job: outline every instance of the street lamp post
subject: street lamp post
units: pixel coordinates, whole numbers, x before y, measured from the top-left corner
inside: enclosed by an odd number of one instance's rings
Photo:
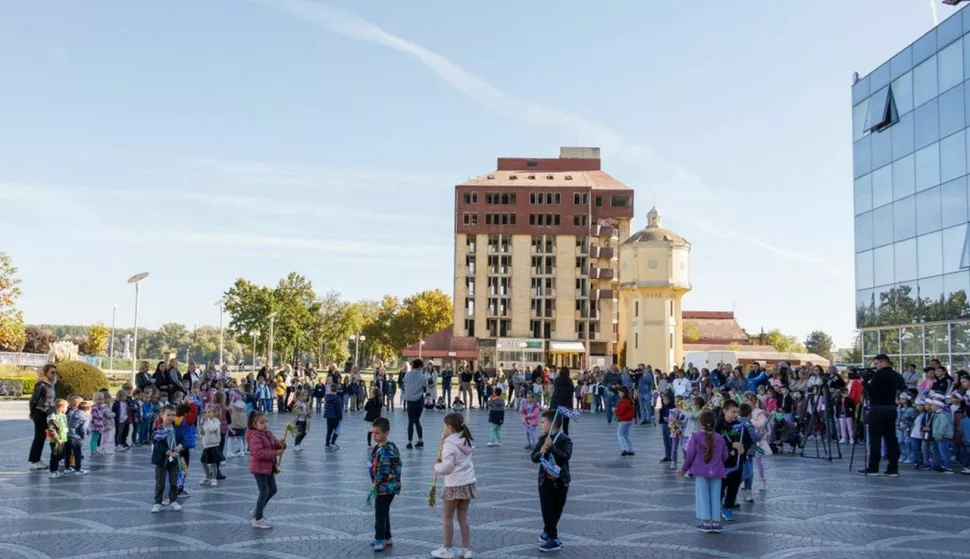
[[[422,357],[423,344],[424,345],[425,345],[425,341],[424,340],[420,340],[419,343],[419,354],[418,358],[421,359]]]
[[[367,337],[358,333],[351,336],[350,341],[355,341],[355,349],[354,366],[359,368],[359,354],[360,342],[365,341]]]
[[[135,383],[137,353],[138,325],[139,293],[139,283],[148,276],[149,272],[142,272],[131,277],[126,281],[130,284],[134,284],[135,288],[134,326],[134,331],[133,346],[131,364],[131,380],[133,386]]]
[[[275,319],[278,315],[278,311],[272,313],[267,317],[269,320],[269,336],[268,359],[268,365],[271,371],[273,368],[273,357],[274,335],[274,325]]]
[[[223,297],[215,304],[219,306],[220,318],[219,322],[220,326],[219,355],[219,362],[220,368],[224,361],[224,325],[223,327],[224,307],[227,299]]]
[[[116,303],[113,307],[112,318],[111,336],[109,344],[109,365],[108,369],[113,371],[113,361],[114,351],[113,351],[115,335],[116,315],[118,307]]]
[[[252,333],[253,341],[253,347],[252,360],[253,366],[252,366],[254,375],[256,372],[256,342],[259,335],[259,331],[255,329]]]

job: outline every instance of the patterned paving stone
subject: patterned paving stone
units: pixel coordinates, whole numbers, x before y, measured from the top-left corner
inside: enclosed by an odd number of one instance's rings
[[[560,527],[566,547],[557,556],[576,559],[705,558],[797,559],[821,557],[844,559],[970,558],[963,529],[970,520],[970,477],[905,471],[900,479],[864,478],[848,472],[849,448],[843,448],[845,460],[832,462],[780,456],[765,459],[769,490],[755,493],[756,503],[745,504],[721,536],[694,532],[694,484],[659,462],[661,443],[657,427],[634,427],[635,458],[619,458],[614,429],[602,416],[585,416],[572,428],[575,450],[572,466],[574,480]],[[89,476],[49,480],[45,472],[29,473],[24,468],[30,424],[17,419],[0,422],[0,559],[93,559],[105,557],[207,559],[270,558],[274,559],[374,557],[368,543],[372,536],[373,514],[363,501],[368,483],[362,414],[347,414],[338,452],[323,449],[321,420],[313,425],[302,453],[287,452],[278,482],[280,492],[265,511],[275,524],[273,531],[254,531],[248,521],[257,494],[245,459],[232,459],[222,468],[228,478],[217,488],[198,488],[199,460],[193,456],[184,511],[149,514],[154,480],[147,447],[88,460]],[[543,556],[536,548],[541,520],[535,486],[536,470],[529,460],[519,424],[511,416],[504,429],[505,446],[488,449],[486,415],[474,409],[467,418],[479,445],[475,453],[479,497],[471,506],[473,548],[481,558],[514,559]],[[441,413],[423,416],[428,447],[406,451],[404,413],[392,413],[392,439],[402,447],[404,493],[395,500],[391,513],[395,545],[383,556],[412,559],[423,558],[441,543],[441,509],[426,506],[432,470],[441,431]],[[280,433],[285,419],[272,417],[271,428]]]

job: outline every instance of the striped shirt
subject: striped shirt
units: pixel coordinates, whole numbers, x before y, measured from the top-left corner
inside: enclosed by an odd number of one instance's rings
[[[423,369],[413,369],[405,374],[402,388],[404,401],[415,401],[423,399],[425,390],[427,389],[427,379]]]

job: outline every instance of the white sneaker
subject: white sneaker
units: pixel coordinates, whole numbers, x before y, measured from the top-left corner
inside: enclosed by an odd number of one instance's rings
[[[209,482],[209,486],[212,487],[217,487],[218,483],[216,479],[214,478]]]
[[[754,501],[753,495],[751,490],[747,490],[745,491],[744,502],[750,503],[753,503]]]
[[[61,477],[64,475],[59,472],[51,472],[50,475],[50,479],[57,479]]]
[[[170,505],[171,510],[176,511],[181,511],[183,507],[177,502],[172,501]]]
[[[471,549],[462,549],[460,553],[463,559],[473,559],[474,555]]]
[[[159,513],[162,509],[162,505],[158,504],[154,504],[152,508],[151,509],[151,513]]]
[[[767,484],[766,480],[760,480],[758,483],[758,490],[761,491],[766,491],[767,489]]]
[[[161,506],[168,506],[170,503],[169,499],[166,498],[165,500],[164,498],[161,504],[163,505]]]
[[[209,479],[202,479],[201,481],[200,479],[199,485],[204,487],[205,486],[210,485],[210,483],[211,483]]]
[[[488,444],[487,442],[487,447],[494,447],[495,445],[495,443],[489,442]],[[444,549],[443,547],[442,549]]]
[[[452,550],[444,547],[443,547],[431,552],[431,557],[438,559],[456,559],[456,557]]]
[[[47,469],[47,466],[45,465],[40,462],[32,462],[34,463],[29,463],[29,470],[32,471],[37,471]]]
[[[88,474],[88,471],[82,468],[83,469],[79,469],[74,472],[74,475],[79,476]]]
[[[254,528],[261,529],[270,529],[274,526],[265,518],[258,520],[253,520],[252,525]]]

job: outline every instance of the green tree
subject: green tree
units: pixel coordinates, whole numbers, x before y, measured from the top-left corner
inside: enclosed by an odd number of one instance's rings
[[[804,342],[804,346],[807,351],[820,356],[830,361],[833,359],[833,354],[834,344],[832,338],[824,332],[819,330],[814,330],[806,338]]]
[[[291,272],[288,276],[280,281],[271,293],[273,310],[279,313],[276,318],[274,326],[274,351],[279,353],[281,362],[295,359],[299,351],[313,351],[316,347],[313,331],[321,305],[317,301],[317,296],[312,287],[312,283],[301,275]]]
[[[402,350],[409,344],[414,343],[442,329],[453,321],[453,310],[451,298],[440,290],[426,290],[405,298],[399,311],[391,322],[391,327],[398,351]]]
[[[110,335],[110,330],[102,323],[100,322],[93,325],[89,330],[87,338],[87,350],[89,354],[95,356],[104,354],[108,348],[108,342]]]
[[[146,330],[139,329],[137,353],[139,359],[161,360],[166,349],[162,334],[159,330]]]
[[[395,297],[387,295],[377,304],[376,314],[371,322],[363,327],[362,332],[367,338],[366,342],[370,355],[385,361],[394,357],[400,345],[399,341],[395,340],[394,333],[391,327],[395,317],[400,309],[400,301]]]
[[[763,334],[764,344],[771,346],[780,352],[805,353],[805,347],[798,341],[797,337],[783,334],[779,329],[773,329]]]
[[[348,343],[349,337],[354,331],[355,321],[350,303],[341,300],[339,292],[335,291],[329,291],[318,302],[319,306],[313,333],[319,357],[318,361],[321,366],[325,366],[334,363],[340,364],[349,357]]]
[[[853,345],[840,351],[840,360],[846,363],[857,364],[862,363],[863,359],[861,343],[861,333],[857,331],[853,341]]]
[[[26,342],[26,333],[22,313],[16,306],[16,302],[22,293],[18,285],[22,282],[17,276],[18,269],[13,265],[12,260],[6,252],[0,252],[0,350],[9,351],[22,351]]]
[[[181,348],[187,346],[189,333],[185,325],[177,323],[166,323],[161,325],[159,332],[160,340],[163,351],[168,350],[178,353]]]
[[[240,277],[225,294],[225,303],[224,308],[230,317],[228,332],[242,345],[246,347],[252,347],[254,334],[259,333],[256,337],[256,354],[265,354],[268,337],[268,322],[266,317],[272,313],[272,293],[269,288],[257,285]]]

